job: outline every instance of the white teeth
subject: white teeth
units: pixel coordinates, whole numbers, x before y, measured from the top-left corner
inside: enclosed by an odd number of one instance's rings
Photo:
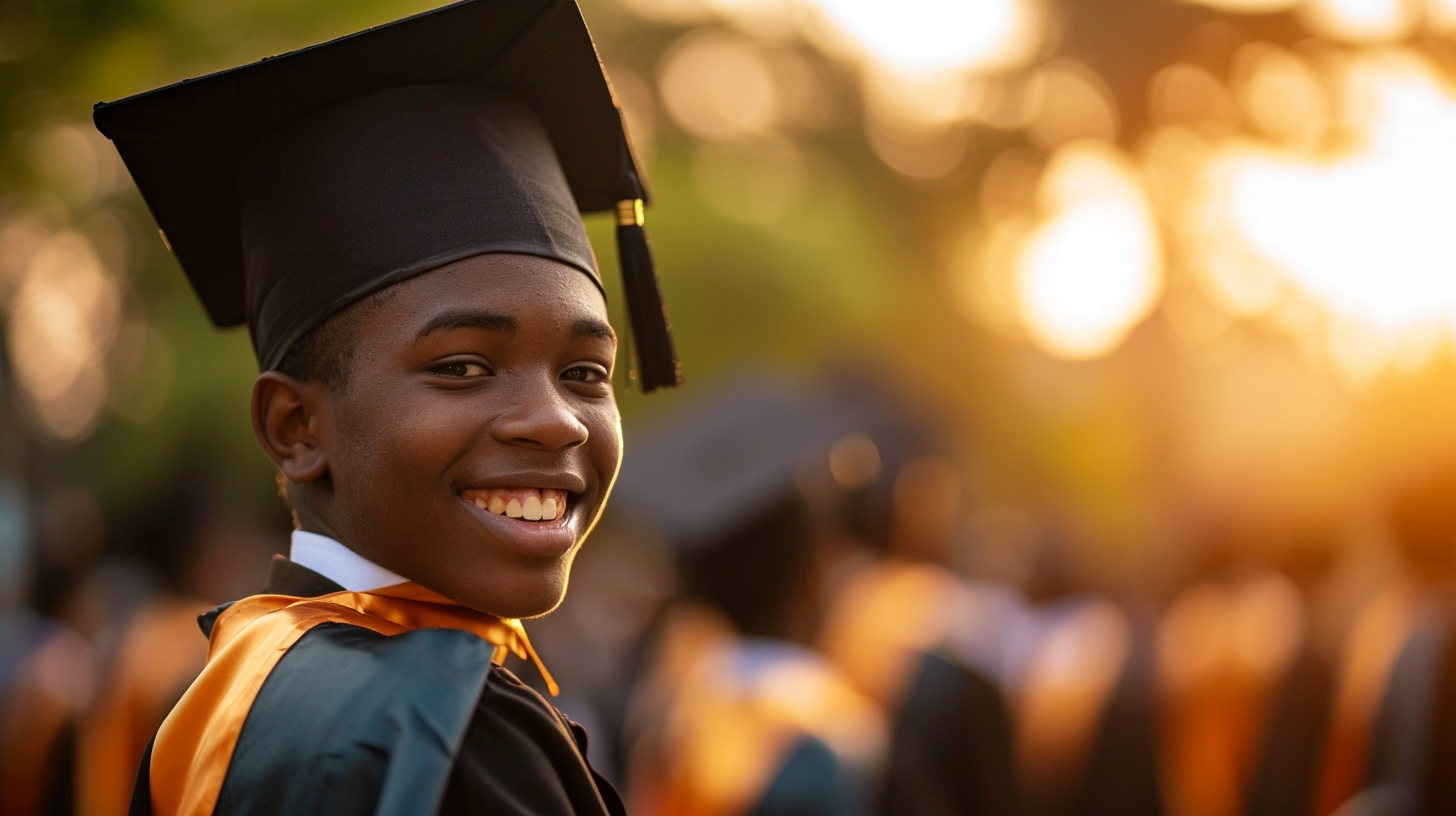
[[[552,521],[564,516],[566,511],[566,501],[561,491],[555,490],[500,489],[479,491],[468,501],[476,507],[497,515],[504,515],[510,518],[531,521]],[[512,496],[513,491],[519,495]]]

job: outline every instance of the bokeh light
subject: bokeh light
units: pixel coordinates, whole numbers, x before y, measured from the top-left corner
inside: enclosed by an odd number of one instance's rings
[[[1240,14],[1265,14],[1293,9],[1309,30],[1323,37],[1355,43],[1377,43],[1394,41],[1411,35],[1420,23],[1424,11],[1420,0],[1188,0],[1224,11]],[[1430,0],[1428,15],[1440,21],[1445,0]]]
[[[1112,149],[1099,142],[1077,142],[1063,147],[1052,157],[1037,193],[1046,216],[1028,234],[1018,256],[1018,292],[1024,324],[1031,338],[1046,351],[1062,358],[1085,359],[1104,355],[1118,347],[1129,331],[1151,311],[1163,289],[1162,243],[1147,197],[1130,163]]]
[[[1119,130],[1119,117],[1115,101],[1106,85],[1095,72],[1083,65],[1069,60],[1059,60],[1041,68],[1033,76],[1028,90],[1034,99],[1035,114],[1027,131],[1031,141],[1048,154],[1065,144],[1084,139],[1112,143],[1116,141]]]
[[[1179,62],[1162,68],[1153,76],[1148,89],[1148,108],[1153,120],[1158,123],[1226,134],[1238,121],[1239,112],[1234,101],[1222,82],[1206,69],[1197,65]]]
[[[749,39],[726,32],[710,31],[689,35],[679,42],[664,56],[660,69],[660,87],[665,107],[675,123],[691,134],[705,139],[724,140],[767,135],[778,124],[780,113],[778,91],[772,69],[761,48]]]
[[[1250,123],[1274,139],[1313,149],[1317,140],[1325,134],[1330,122],[1330,104],[1325,88],[1314,67],[1288,51],[1263,43],[1253,43],[1243,47],[1235,56],[1234,83],[1238,97]]]
[[[1283,11],[1298,5],[1301,0],[1189,0],[1195,2],[1230,12],[1241,13],[1262,14]]]
[[[1306,0],[1300,10],[1309,27],[1316,32],[1335,39],[1357,42],[1383,42],[1396,40],[1407,36],[1413,32],[1420,19],[1420,7],[1417,0]]]
[[[1196,208],[1204,274],[1222,303],[1238,312],[1270,314],[1284,304],[1306,302],[1317,307],[1322,320],[1304,330],[1326,332],[1336,368],[1361,380],[1408,353],[1427,358],[1435,342],[1456,328],[1456,239],[1446,222],[1456,203],[1456,161],[1449,148],[1456,135],[1456,97],[1425,61],[1407,54],[1390,53],[1358,59],[1341,79],[1344,109],[1354,114],[1344,125],[1349,147],[1328,155],[1285,150],[1249,142],[1234,142],[1219,150],[1204,168],[1204,187]]]
[[[97,419],[107,397],[106,353],[116,331],[121,307],[118,287],[97,256],[91,242],[77,232],[63,232],[53,236],[37,250],[13,298],[7,330],[7,345],[17,379],[33,402],[44,429],[65,440],[86,432]]]
[[[908,0],[894,4],[869,0],[811,0],[833,25],[863,50],[870,58],[904,71],[926,73],[1003,68],[1028,58],[1039,44],[1039,10],[1028,0],[979,0],[975,2],[947,2],[943,0]]]
[[[29,147],[29,156],[37,171],[72,205],[83,205],[118,187],[125,179],[121,162],[109,142],[91,127],[72,124],[58,124],[46,128],[33,135]]]
[[[970,140],[959,126],[971,121],[1014,130],[1025,125],[1039,109],[1042,138],[1060,143],[1078,138],[1104,138],[1116,129],[1116,110],[1094,73],[1054,66],[1032,86],[1020,81],[1005,82],[1006,73],[1033,61],[1044,44],[1048,28],[1047,11],[1039,0],[990,0],[969,3],[917,0],[909,6],[849,0],[623,0],[623,5],[638,16],[660,23],[701,26],[669,50],[660,67],[660,88],[667,111],[678,125],[696,137],[715,140],[776,137],[788,130],[817,131],[832,123],[836,106],[813,65],[784,46],[801,38],[858,72],[865,111],[865,135],[883,163],[912,179],[943,179],[961,166]],[[738,33],[702,26],[713,20]]]

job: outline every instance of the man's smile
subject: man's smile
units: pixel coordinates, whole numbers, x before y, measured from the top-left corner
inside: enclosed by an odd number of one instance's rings
[[[494,488],[490,489],[467,489],[461,493],[462,498],[478,508],[499,516],[530,521],[552,521],[566,516],[569,491],[549,488]]]
[[[559,559],[570,552],[577,544],[581,513],[571,513],[567,503],[574,504],[571,493],[555,489],[521,488],[494,488],[490,489],[468,489],[459,494],[462,503],[494,539],[511,551],[529,558]],[[554,502],[553,518],[544,517],[548,502]]]

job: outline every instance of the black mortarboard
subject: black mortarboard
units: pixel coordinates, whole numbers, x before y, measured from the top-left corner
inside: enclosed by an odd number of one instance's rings
[[[812,503],[800,484],[800,472],[813,469],[836,442],[858,429],[853,416],[815,390],[764,376],[743,376],[724,381],[677,416],[633,437],[613,493],[613,507],[628,518],[659,529],[674,544],[683,592],[722,611],[742,634],[779,637],[787,635],[793,599],[811,565]]]
[[[466,0],[326,43],[95,107],[96,126],[115,143],[160,227],[215,325],[248,324],[261,367],[276,368],[293,342],[332,314],[384,287],[455,260],[492,251],[531,254],[563,261],[602,283],[578,213],[614,210],[624,286],[644,390],[678,383],[681,378],[641,218],[646,191],[614,98],[575,0]]]
[[[834,403],[818,391],[765,376],[748,375],[729,379],[703,395],[679,415],[633,437],[633,445],[627,450],[613,495],[613,506],[659,526],[681,549],[696,550],[718,546],[780,504],[800,494],[799,469],[827,452],[834,443],[862,429],[859,412]]]

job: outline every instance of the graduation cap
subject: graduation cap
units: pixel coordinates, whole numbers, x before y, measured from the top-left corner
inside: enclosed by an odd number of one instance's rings
[[[684,551],[708,550],[734,538],[736,533],[800,494],[799,469],[861,427],[859,412],[837,404],[813,389],[761,375],[746,375],[728,378],[675,417],[640,435],[634,434],[613,493],[613,506],[659,526]]]
[[[600,276],[579,213],[615,211],[624,288],[643,390],[680,383],[680,372],[643,224],[646,189],[613,94],[575,0],[466,0],[312,47],[96,106],[95,125],[115,144],[212,321],[220,327],[248,324],[261,367],[276,368],[296,340],[336,312],[392,284],[460,259],[490,252],[512,252],[552,258],[580,269],[601,288]]]
[[[795,593],[810,566],[811,504],[798,479],[802,468],[826,457],[833,444],[858,429],[853,416],[815,389],[769,377],[753,374],[726,379],[669,420],[633,436],[611,499],[614,510],[661,531],[673,545],[683,592],[725,614],[741,634],[778,637],[786,635]]]

